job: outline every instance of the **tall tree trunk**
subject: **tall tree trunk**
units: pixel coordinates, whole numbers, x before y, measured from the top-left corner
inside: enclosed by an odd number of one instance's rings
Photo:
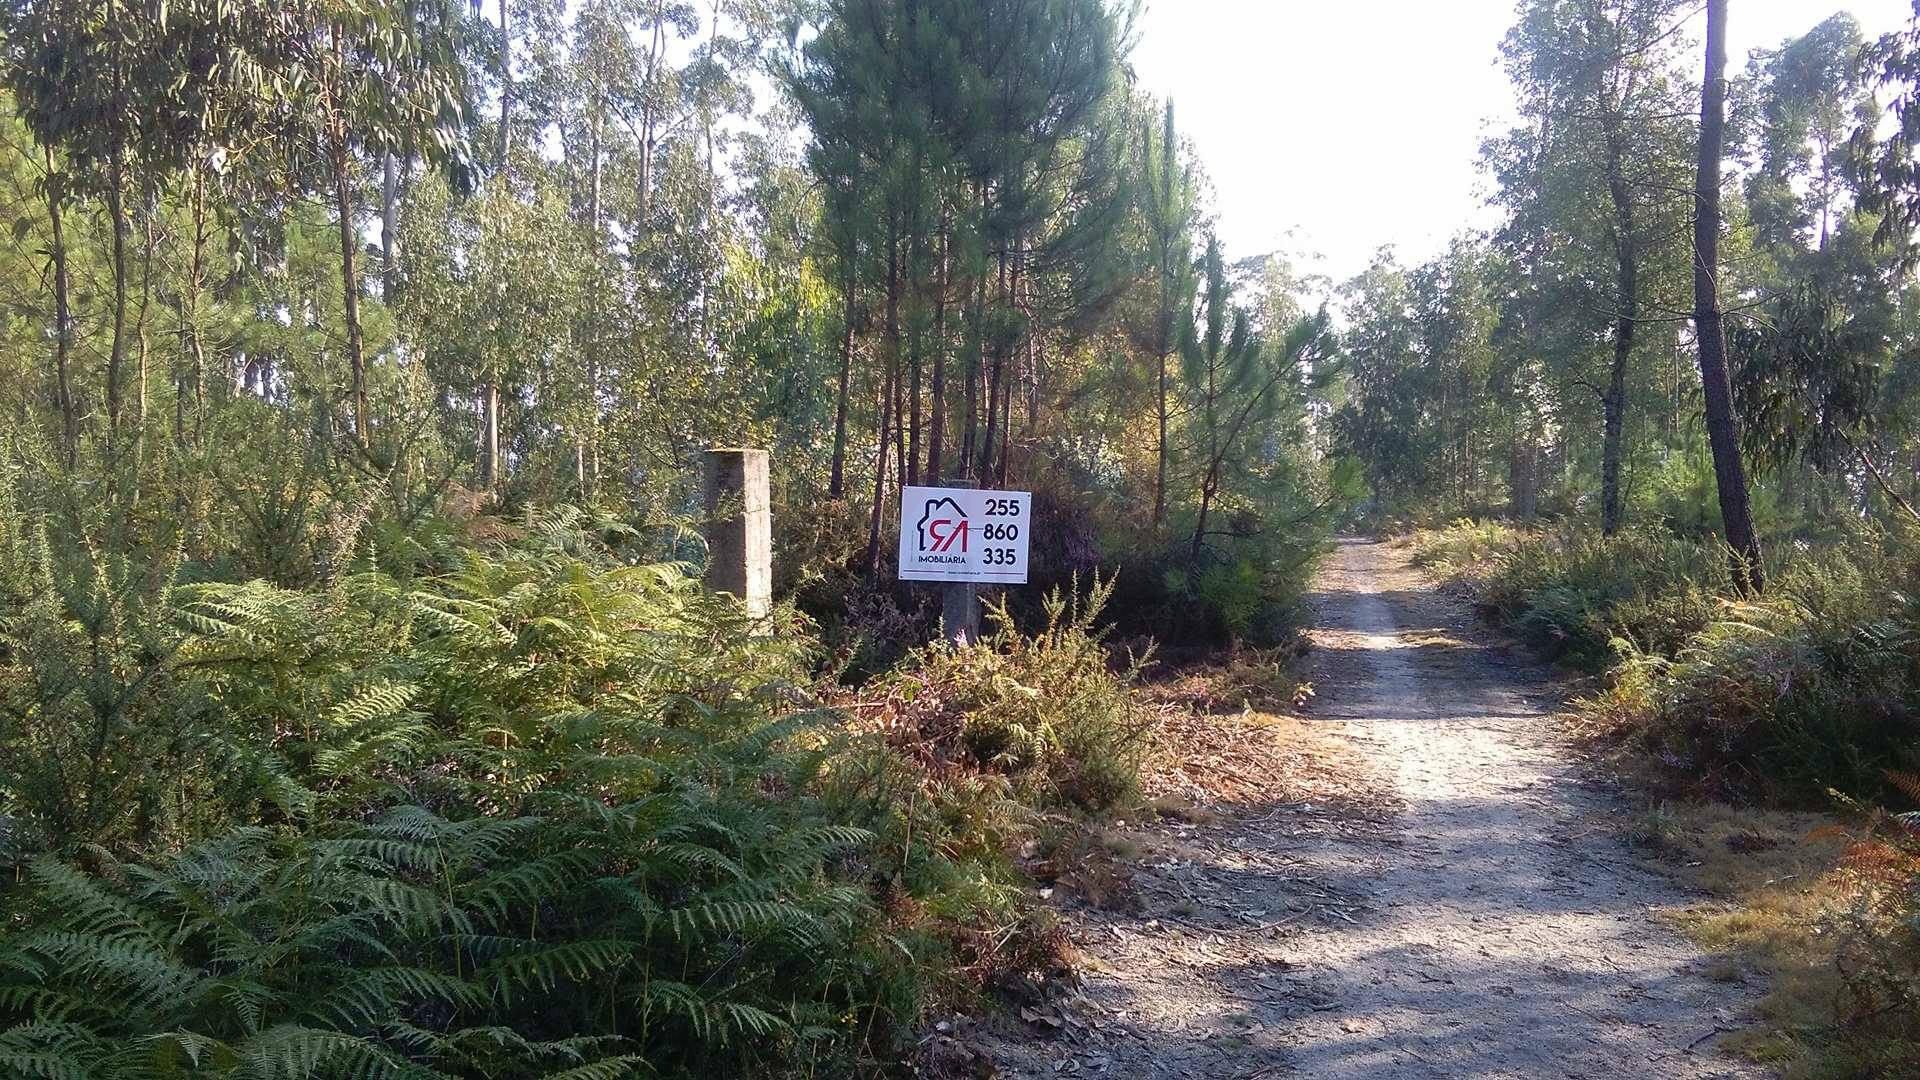
[[[995,466],[994,451],[999,430],[1000,404],[1006,359],[1006,347],[996,334],[992,349],[986,388],[986,423],[980,447],[979,475],[992,476]],[[1005,312],[1008,306],[1008,255],[1003,249],[998,256],[996,303],[1000,311]]]
[[[706,223],[710,225],[714,215],[717,186],[716,145],[714,131],[715,105],[711,96],[703,91],[701,110],[705,156],[705,172],[706,184],[704,206]],[[718,44],[719,26],[724,15],[720,0],[713,0],[710,11],[708,51],[710,56],[719,56]],[[705,307],[704,303],[702,309],[704,315]]]
[[[122,415],[128,296],[127,254],[128,224],[124,201],[124,170],[121,152],[117,148],[109,154],[108,182],[105,200],[109,215],[111,230],[110,254],[113,294],[111,337],[106,375],[107,433],[107,458],[116,465],[121,447],[120,432]]]
[[[207,238],[204,171],[196,164],[192,169],[189,192],[190,236],[188,273],[180,297],[179,325],[183,355],[188,359],[188,368],[177,387],[175,437],[182,458],[188,445],[198,448],[204,420],[206,361],[203,341],[198,324],[200,300],[204,285]],[[189,398],[194,419],[189,439],[187,417]]]
[[[654,81],[663,61],[666,46],[664,16],[657,3],[652,16],[652,37],[639,89],[642,99],[642,119],[638,133],[640,159],[638,169],[636,228],[643,234],[648,230],[652,191],[651,184],[655,138],[656,114]]]
[[[1637,242],[1631,194],[1624,173],[1624,140],[1614,119],[1607,133],[1607,178],[1614,216],[1613,224],[1617,277],[1617,313],[1614,329],[1614,348],[1607,389],[1603,397],[1604,423],[1602,455],[1602,534],[1614,536],[1622,525],[1621,488],[1627,372],[1637,326]]]
[[[73,320],[71,305],[71,286],[62,210],[65,180],[56,170],[52,148],[44,148],[47,201],[50,228],[51,252],[54,270],[55,328],[55,388],[62,419],[62,457],[69,472],[77,467],[79,444],[78,404],[75,399],[72,368]]]
[[[889,230],[885,323],[884,327],[890,396],[889,407],[894,418],[893,429],[897,482],[904,484],[906,478],[905,445],[902,374],[902,338],[900,320],[900,306],[902,289],[900,252],[901,232],[896,221]]]
[[[896,373],[890,363],[883,378],[878,413],[876,461],[870,514],[868,543],[865,560],[870,576],[877,578],[881,563],[880,535],[883,518],[889,447],[893,422],[894,385]]]
[[[916,236],[912,249],[913,255],[907,269],[913,275],[914,305],[906,394],[908,423],[906,445],[901,464],[906,485],[917,485],[923,446],[923,420],[922,399],[924,359],[926,336],[920,312],[924,311],[923,242]]]
[[[602,212],[602,193],[603,155],[602,144],[601,115],[604,105],[596,94],[593,113],[589,125],[589,185],[588,214],[590,233],[596,253],[600,248]]]
[[[1221,359],[1216,350],[1207,360],[1203,409],[1207,467],[1202,482],[1195,530],[1192,538],[1190,557],[1196,565],[1202,553],[1213,498],[1217,487],[1222,454],[1220,448],[1219,389],[1216,377]],[[1217,302],[1211,290],[1208,301],[1210,308]],[[1213,248],[1209,248],[1209,265],[1213,267]],[[1210,320],[1216,313],[1209,309]]]
[[[1717,290],[1721,166],[1724,134],[1727,0],[1707,0],[1706,56],[1695,194],[1696,198],[1694,283],[1696,332],[1704,392],[1706,419],[1718,493],[1736,590],[1757,594],[1764,584],[1759,543],[1754,530],[1731,393],[1722,316]]]
[[[856,280],[852,253],[848,253],[840,363],[836,401],[829,498],[839,499],[845,497],[845,466],[850,380],[851,376],[856,306]]]
[[[930,383],[930,407],[928,441],[925,474],[928,483],[937,483],[941,481],[944,450],[947,342],[946,335],[946,316],[950,278],[950,233],[944,220],[941,230],[941,249],[933,327],[933,361]]]
[[[122,448],[121,435],[128,298],[127,244],[128,240],[128,220],[125,205],[125,154],[126,136],[117,117],[109,121],[105,204],[109,215],[111,280],[113,288],[111,334],[106,374],[106,399],[107,421],[106,459],[110,467],[117,467]],[[109,43],[109,70],[104,73],[116,95],[124,91],[125,64],[122,56],[119,17],[123,5],[115,3],[105,5],[106,36]]]
[[[381,243],[382,265],[382,298],[389,306],[395,302],[398,290],[397,238],[399,226],[398,218],[400,195],[399,161],[396,154],[389,152],[383,155],[382,200],[382,232]]]
[[[333,69],[323,77],[330,81],[325,100],[328,146],[338,225],[347,358],[349,362],[354,434],[357,445],[363,452],[370,447],[370,424],[366,361],[359,305],[360,282],[357,267],[358,240],[350,151],[346,131],[346,119],[338,96],[340,80],[345,78],[345,42],[337,27],[333,31]]]
[[[987,276],[980,273],[972,284],[969,319],[971,326],[969,337],[966,373],[965,423],[960,454],[956,463],[964,478],[974,478],[979,475],[976,469],[979,427],[979,406],[985,374],[985,313]]]
[[[583,499],[596,495],[599,476],[600,445],[604,423],[601,388],[604,379],[601,346],[602,278],[597,271],[603,251],[603,145],[604,99],[596,92],[589,126],[590,156],[588,206],[590,248],[597,270],[588,288],[587,330],[583,344],[587,361],[587,427],[581,438],[580,460],[577,465]]]
[[[1039,376],[1037,343],[1038,334],[1031,297],[1031,281],[1026,272],[1027,256],[1024,233],[1016,242],[1015,262],[1012,273],[1012,298],[1023,332],[1018,365],[1024,400],[1024,432],[1030,441],[1038,419]],[[1009,480],[1012,445],[1014,389],[1010,383],[1005,417],[999,482],[1004,488]]]
[[[500,426],[500,390],[498,381],[489,380],[483,387],[481,396],[480,453],[481,478],[483,487],[491,492],[497,489],[501,481]]]
[[[1154,219],[1159,295],[1155,342],[1156,364],[1156,468],[1151,522],[1157,532],[1165,522],[1169,459],[1169,421],[1170,409],[1168,364],[1173,347],[1173,323],[1179,268],[1175,266],[1174,247],[1182,223],[1175,219],[1175,200],[1185,182],[1176,178],[1178,156],[1172,100],[1164,105],[1157,184],[1149,183],[1144,187],[1159,203]]]
[[[156,246],[154,220],[159,211],[157,200],[150,200],[142,214],[141,282],[138,311],[134,323],[134,336],[136,351],[135,378],[131,441],[134,458],[133,501],[137,504],[140,498],[142,469],[144,465],[148,411],[148,388],[151,352],[148,328],[148,318],[152,302],[153,262]]]
[[[342,132],[336,141],[333,164],[336,210],[339,219],[338,226],[347,356],[349,361],[354,434],[357,443],[363,451],[370,446],[370,420],[366,362],[359,304],[359,277],[357,267],[357,238],[354,204],[345,139]]]
[[[978,476],[989,477],[994,474],[996,439],[999,435],[1004,358],[996,348],[989,361],[984,381],[986,420],[982,433],[979,454]]]
[[[1010,473],[1011,439],[1014,392],[1012,373],[1008,372],[1000,380],[1002,387],[1002,404],[1000,446],[997,462],[993,473],[997,487],[1006,488]],[[1003,361],[1002,367],[1009,366]]]
[[[1169,458],[1169,385],[1168,362],[1171,351],[1172,322],[1171,287],[1163,270],[1161,293],[1161,309],[1159,313],[1156,367],[1157,400],[1156,409],[1157,432],[1156,449],[1156,468],[1152,522],[1157,530],[1164,522],[1166,514],[1166,493]]]

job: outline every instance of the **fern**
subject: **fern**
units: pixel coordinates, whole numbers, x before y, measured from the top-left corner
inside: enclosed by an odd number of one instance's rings
[[[67,826],[0,774],[0,798],[42,829],[26,880],[0,895],[0,1074],[138,1080],[154,1077],[554,1077],[776,1075],[798,1066],[836,1076],[893,1047],[929,992],[934,941],[876,904],[898,845],[884,804],[848,793],[879,749],[800,693],[816,656],[803,637],[758,634],[675,564],[608,567],[559,522],[525,547],[489,556],[445,549],[445,575],[404,579],[362,568],[305,593],[265,583],[157,585],[135,606],[94,603],[98,625],[126,627],[134,680],[146,673],[125,717],[167,714],[192,754],[129,761],[124,784],[100,791],[188,805],[158,844],[130,816],[82,853]],[[55,604],[4,631],[39,652],[13,652],[5,689],[73,705],[72,669],[41,658],[73,644]],[[974,905],[1007,903],[972,870],[948,864],[927,823],[907,850],[928,911],[957,918]],[[1089,672],[1085,625],[1039,647]],[[19,733],[0,731],[0,753],[22,754]]]

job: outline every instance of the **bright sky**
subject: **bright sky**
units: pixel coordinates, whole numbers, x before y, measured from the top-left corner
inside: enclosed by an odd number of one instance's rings
[[[1231,258],[1284,250],[1305,257],[1301,269],[1343,279],[1363,270],[1378,247],[1391,243],[1404,263],[1413,264],[1438,253],[1457,229],[1492,223],[1475,161],[1490,119],[1510,118],[1511,91],[1496,60],[1516,6],[1509,0],[1151,0],[1133,62],[1146,90],[1175,99],[1177,125],[1193,141],[1214,185],[1222,239]],[[1869,37],[1906,25],[1913,0],[1729,0],[1729,70],[1744,69],[1748,52],[1799,35],[1839,9],[1852,11]]]

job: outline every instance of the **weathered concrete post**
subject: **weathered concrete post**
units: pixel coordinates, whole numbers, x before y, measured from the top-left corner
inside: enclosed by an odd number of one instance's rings
[[[982,618],[978,583],[969,582],[948,582],[942,585],[942,634],[947,642],[958,645],[976,644],[980,637]],[[976,486],[969,478],[946,481],[948,487],[970,488]]]
[[[715,448],[706,453],[704,476],[705,538],[709,549],[705,581],[712,590],[730,593],[744,600],[749,617],[759,620],[772,612],[772,557],[769,452],[757,449]]]
[[[957,645],[978,643],[981,630],[981,609],[978,584],[971,582],[952,582],[944,585],[942,616],[943,630],[946,640]]]

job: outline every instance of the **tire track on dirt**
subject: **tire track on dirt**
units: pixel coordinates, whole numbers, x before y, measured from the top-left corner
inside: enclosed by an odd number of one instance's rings
[[[1658,910],[1688,901],[1674,885],[1637,865],[1617,837],[1618,800],[1586,782],[1561,741],[1538,672],[1470,638],[1461,606],[1443,597],[1390,545],[1344,540],[1322,568],[1315,597],[1314,719],[1358,750],[1405,807],[1388,825],[1350,828],[1326,820],[1326,808],[1279,806],[1208,826],[1160,826],[1133,876],[1139,911],[1068,910],[1070,934],[1088,962],[1079,992],[1044,1012],[1053,1039],[1015,1039],[993,1050],[1004,1075],[1237,1078],[1297,1075],[1332,1080],[1406,1080],[1443,1077],[1579,1077],[1749,1080],[1768,1072],[1716,1053],[1711,1036],[1736,1025],[1753,1000],[1751,988],[1711,980],[1704,957],[1658,921]]]

